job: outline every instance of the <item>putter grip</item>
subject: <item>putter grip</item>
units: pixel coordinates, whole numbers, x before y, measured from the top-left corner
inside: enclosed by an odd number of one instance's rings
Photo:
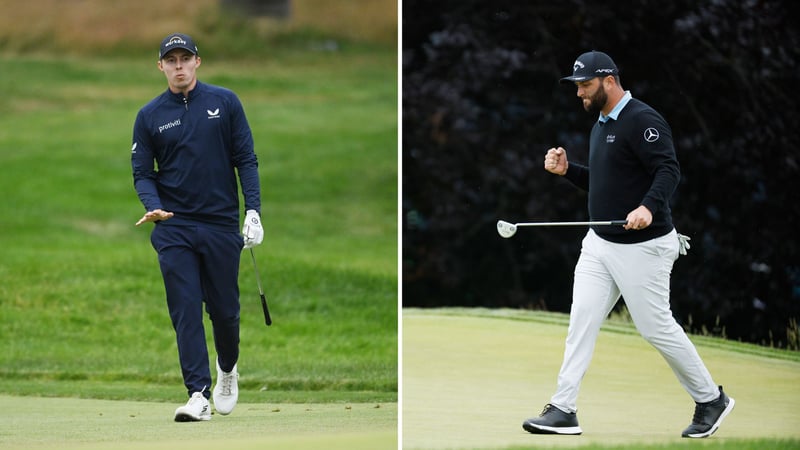
[[[611,225],[616,225],[623,226],[627,224],[627,220],[612,220],[611,223]]]
[[[270,315],[266,301],[265,294],[260,295],[262,307],[264,315],[265,323],[268,327],[272,324],[272,320]]]

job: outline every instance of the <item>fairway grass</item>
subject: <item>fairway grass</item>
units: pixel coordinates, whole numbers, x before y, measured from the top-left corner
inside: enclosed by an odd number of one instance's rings
[[[800,361],[791,353],[766,350],[730,342],[693,338],[712,375],[736,401],[736,407],[715,435],[699,442],[680,438],[680,432],[690,423],[695,406],[658,353],[636,333],[631,324],[606,323],[600,335],[592,363],[584,379],[578,405],[583,436],[530,435],[520,427],[524,419],[538,415],[554,391],[562,358],[567,325],[567,315],[505,310],[455,309],[427,310],[407,309],[403,310],[402,407],[402,437],[404,449],[506,449],[574,447],[608,448],[797,448],[800,444]]]
[[[7,113],[0,131],[0,190],[5,196],[0,223],[0,396],[0,448],[21,448],[194,448],[376,449],[397,447],[398,356],[397,277],[397,78],[395,49],[371,49],[322,54],[309,51],[284,52],[266,61],[221,61],[208,52],[199,79],[231,88],[240,95],[253,131],[260,167],[265,240],[254,250],[273,319],[271,328],[264,325],[253,266],[248,253],[242,255],[240,278],[241,305],[240,404],[232,416],[216,416],[207,424],[177,424],[172,421],[175,408],[186,401],[173,330],[169,318],[157,257],[148,240],[152,226],[134,227],[143,210],[132,184],[130,164],[131,132],[136,110],[167,87],[152,58],[0,55],[1,108]],[[212,369],[215,355],[208,319],[206,332]]]
[[[392,0],[353,0],[347,6],[314,0],[293,1],[291,19],[280,25],[226,14],[217,0],[203,0],[187,6],[152,0],[133,3],[92,0],[77,2],[46,1],[27,4],[0,0],[5,7],[0,29],[0,105],[4,120],[0,132],[0,194],[0,323],[0,448],[157,449],[193,448],[392,449],[397,447],[398,393],[397,241],[398,157],[397,3]],[[209,423],[175,424],[173,410],[187,400],[157,257],[149,241],[152,224],[133,226],[144,212],[133,186],[130,161],[132,127],[138,109],[166,89],[166,78],[157,70],[155,51],[164,33],[181,30],[193,35],[203,50],[199,80],[234,90],[241,100],[252,130],[258,159],[265,240],[254,252],[274,323],[265,328],[250,253],[243,253],[239,282],[241,296],[240,403],[232,416],[215,416]],[[205,323],[211,370],[216,359],[209,320]]]
[[[239,404],[230,416],[213,415],[211,422],[179,423],[171,421],[176,405],[165,403],[51,398],[19,397],[0,395],[0,448],[49,449],[125,449],[170,450],[178,448],[205,449],[287,449],[297,450],[328,449],[397,449],[397,403],[374,404],[368,403],[343,404]]]
[[[0,225],[0,337],[5,346],[0,356],[0,394],[174,402],[186,401],[158,260],[148,239],[153,225],[133,226],[144,212],[131,182],[130,153],[133,121],[139,108],[167,87],[152,58],[25,55],[0,55],[1,108],[8,114],[0,133],[0,192],[5,194]],[[254,251],[274,324],[265,328],[250,253],[243,253],[240,272],[241,330],[240,386],[244,402],[397,402],[397,74],[394,48],[341,51],[336,54],[287,50],[267,60],[222,61],[208,53],[198,77],[203,81],[228,87],[239,94],[251,125],[258,155],[265,240]],[[215,357],[209,321],[205,320],[211,368]]]

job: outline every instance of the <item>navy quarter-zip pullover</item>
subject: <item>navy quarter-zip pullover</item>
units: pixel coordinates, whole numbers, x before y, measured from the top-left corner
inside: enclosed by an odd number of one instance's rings
[[[147,211],[159,209],[174,213],[174,217],[161,223],[167,225],[200,224],[226,231],[238,231],[240,214],[237,180],[237,170],[247,211],[251,209],[260,212],[260,187],[257,169],[258,164],[250,128],[238,97],[231,90],[199,82],[187,97],[167,90],[144,106],[138,113],[134,125],[131,158],[135,190]]]

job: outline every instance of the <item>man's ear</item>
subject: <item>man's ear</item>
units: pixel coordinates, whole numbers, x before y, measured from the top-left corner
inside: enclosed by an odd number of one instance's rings
[[[162,73],[164,71],[161,58],[157,62],[157,66]]]

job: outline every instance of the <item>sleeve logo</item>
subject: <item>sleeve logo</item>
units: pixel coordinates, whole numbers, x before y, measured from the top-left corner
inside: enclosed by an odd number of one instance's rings
[[[644,139],[648,142],[653,142],[659,139],[660,136],[658,131],[654,128],[647,128],[644,132]]]

